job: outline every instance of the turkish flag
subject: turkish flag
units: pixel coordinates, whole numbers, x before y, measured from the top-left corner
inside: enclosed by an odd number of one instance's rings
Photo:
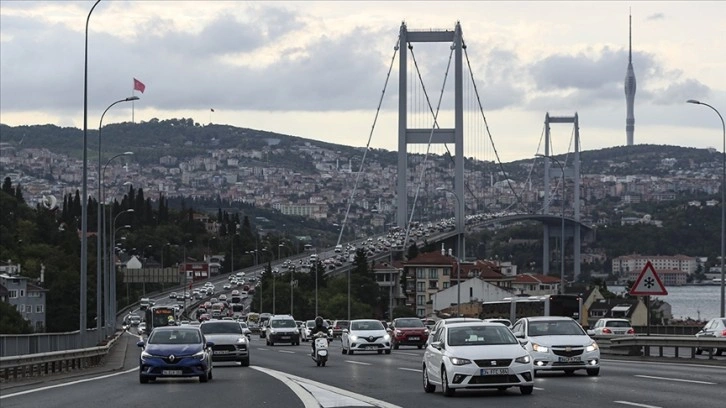
[[[144,93],[145,87],[145,85],[140,81],[135,78],[133,78],[134,86],[134,90],[136,90],[142,93]]]

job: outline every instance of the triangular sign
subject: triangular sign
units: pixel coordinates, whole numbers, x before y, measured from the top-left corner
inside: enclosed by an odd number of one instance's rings
[[[651,262],[647,260],[647,262],[628,294],[635,296],[664,295],[668,294],[666,289],[655,270]]]

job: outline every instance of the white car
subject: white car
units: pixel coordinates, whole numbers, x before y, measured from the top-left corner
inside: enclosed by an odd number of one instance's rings
[[[592,329],[595,335],[608,336],[625,335],[623,336],[635,335],[635,331],[628,319],[620,318],[600,318],[595,324]]]
[[[424,391],[428,393],[434,392],[437,385],[442,387],[443,393],[447,396],[452,396],[456,389],[477,389],[492,388],[504,390],[510,387],[519,387],[521,394],[531,394],[534,388],[534,368],[530,354],[526,351],[508,328],[499,323],[475,322],[463,322],[443,325],[434,334],[432,340],[427,346],[424,354],[422,367]]]
[[[376,351],[380,354],[384,353],[390,354],[392,349],[391,336],[380,321],[370,319],[360,319],[358,320],[351,320],[348,328],[343,330],[341,335],[342,347],[342,353],[352,355],[357,351]]]
[[[589,376],[599,376],[600,364],[600,352],[598,344],[593,340],[575,320],[569,317],[562,317],[552,316],[544,317],[540,316],[523,318],[518,320],[511,329],[516,337],[526,340],[525,347],[532,357],[535,371],[547,371],[558,370],[563,371],[569,376],[576,370],[585,370]]]

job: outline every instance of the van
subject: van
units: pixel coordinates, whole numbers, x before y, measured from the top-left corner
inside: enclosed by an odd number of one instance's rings
[[[151,306],[151,303],[149,298],[141,298],[139,303],[139,307],[141,310],[145,310]]]
[[[338,253],[342,252],[342,244],[338,244],[339,245],[336,245],[334,250],[337,254]]]

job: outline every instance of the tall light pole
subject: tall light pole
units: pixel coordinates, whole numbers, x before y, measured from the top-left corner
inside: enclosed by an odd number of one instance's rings
[[[562,176],[561,178],[562,188],[562,195],[561,202],[562,206],[561,217],[561,229],[560,252],[560,295],[565,293],[564,255],[565,237],[565,198],[566,194],[565,185],[565,173],[563,164],[559,160],[552,156],[547,155],[537,154],[536,157],[545,157],[555,162],[560,167]],[[545,186],[545,188],[549,188],[549,186]]]
[[[101,183],[99,209],[102,214],[100,225],[101,246],[103,253],[99,259],[108,259],[109,254],[107,250],[106,235],[106,230],[105,226],[107,221],[105,215],[105,209],[100,209],[100,202],[106,205],[105,198],[105,172],[107,167],[111,161],[119,157],[134,154],[130,151],[115,155],[109,159],[103,167],[100,179],[104,183]],[[113,332],[115,325],[115,316],[110,315],[113,310],[111,299],[111,290],[110,279],[111,273],[110,262],[106,261],[103,268],[104,284],[104,297],[105,319],[106,324]],[[101,126],[99,126],[99,160],[100,158],[100,132]],[[112,206],[109,206],[109,221],[111,216]]]
[[[456,259],[457,287],[457,317],[461,316],[460,310],[461,302],[461,271],[459,258],[462,254],[461,249],[461,236],[463,235],[463,231],[457,231],[457,253],[455,259]],[[439,186],[436,190],[443,191],[447,193],[451,194],[455,197],[457,204],[457,208],[461,208],[461,203],[458,195],[454,192]]]
[[[92,7],[88,14],[85,27],[84,69],[84,108],[83,131],[83,144],[82,187],[81,202],[82,206],[81,223],[81,243],[80,266],[80,296],[79,331],[81,347],[85,347],[87,324],[87,264],[88,260],[87,247],[87,220],[88,222],[87,205],[88,196],[87,187],[87,169],[88,165],[87,144],[88,91],[88,30],[91,14],[101,0],[97,0]]]
[[[293,282],[294,267],[295,269],[294,263],[290,269],[290,315],[293,316],[293,302],[294,298],[293,293]],[[290,252],[290,256],[292,253],[292,251],[290,247],[285,244],[281,243],[278,246],[278,251],[283,247],[287,248]],[[278,258],[279,260],[279,255]]]
[[[272,314],[275,315],[276,310],[275,305],[276,301],[275,274],[275,273],[271,266],[270,267],[270,274],[272,275],[273,281],[273,291]],[[264,246],[261,250],[261,251],[266,252],[270,255],[270,259],[274,259],[274,255],[271,251],[271,250],[265,247]],[[268,265],[270,265],[270,264],[268,261]]]
[[[721,207],[722,211],[721,220],[721,255],[720,267],[721,271],[720,294],[720,317],[726,317],[725,276],[724,269],[725,264],[724,259],[726,255],[726,126],[724,123],[724,118],[716,108],[706,103],[691,99],[686,102],[689,103],[706,106],[714,111],[720,118],[722,125],[723,140],[722,153],[722,166],[721,189]]]
[[[117,231],[115,225],[119,216],[125,213],[133,213],[135,209],[131,208],[120,212],[113,218],[110,232],[112,233],[111,240],[110,255],[109,259],[110,265],[109,281],[114,283],[110,284],[109,299],[111,314],[115,318],[115,314],[117,306],[116,303],[116,279],[115,254],[115,237]],[[131,228],[131,225],[125,225],[124,228]]]

